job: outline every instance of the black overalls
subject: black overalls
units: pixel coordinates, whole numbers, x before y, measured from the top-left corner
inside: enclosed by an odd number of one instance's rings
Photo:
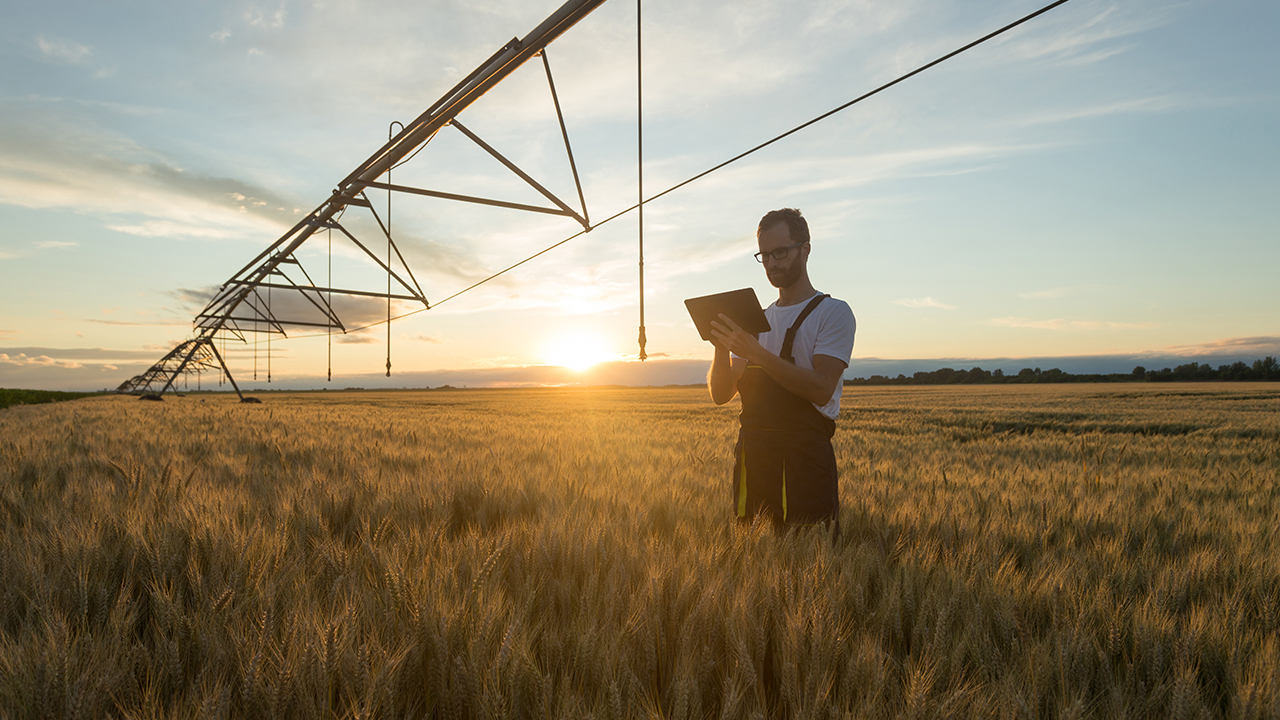
[[[734,505],[738,519],[748,523],[759,513],[768,514],[779,529],[787,525],[816,523],[838,519],[837,467],[830,439],[834,434],[835,422],[821,413],[811,402],[785,389],[759,366],[749,362],[737,385],[742,400],[741,425],[732,485]],[[797,330],[809,315],[829,295],[818,295],[812,299],[787,331],[780,357],[794,364],[792,347]]]

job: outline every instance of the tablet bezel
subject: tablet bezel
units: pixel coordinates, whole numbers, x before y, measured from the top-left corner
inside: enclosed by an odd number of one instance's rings
[[[722,313],[731,318],[745,331],[754,334],[768,332],[771,328],[753,288],[743,288],[737,290],[686,299],[685,305],[702,339],[709,341],[713,339],[711,332],[711,322],[718,319],[718,315]]]

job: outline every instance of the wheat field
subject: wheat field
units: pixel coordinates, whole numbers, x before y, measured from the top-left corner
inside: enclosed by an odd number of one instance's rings
[[[765,523],[746,528],[731,522],[729,478],[737,408],[712,406],[701,388],[269,393],[261,406],[210,393],[152,403],[114,396],[0,410],[0,716],[7,718],[333,717],[530,718],[1280,718],[1280,388],[1273,384],[1122,385],[847,388],[835,442],[841,472],[842,534],[835,543],[818,529],[777,536]]]

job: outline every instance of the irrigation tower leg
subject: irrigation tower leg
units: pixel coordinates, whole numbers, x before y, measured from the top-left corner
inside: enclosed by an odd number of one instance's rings
[[[225,362],[216,347],[216,343],[211,340],[209,342],[210,348],[217,359],[224,372],[236,391],[241,403],[254,401],[261,402],[256,398],[250,400],[244,396]]]

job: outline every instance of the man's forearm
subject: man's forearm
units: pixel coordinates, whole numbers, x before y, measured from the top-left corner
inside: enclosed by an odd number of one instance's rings
[[[719,405],[729,402],[736,393],[732,368],[731,354],[726,350],[716,346],[713,361],[708,376],[708,386],[713,402]]]

